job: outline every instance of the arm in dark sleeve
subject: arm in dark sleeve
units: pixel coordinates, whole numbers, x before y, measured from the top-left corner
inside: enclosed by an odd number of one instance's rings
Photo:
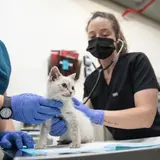
[[[133,93],[135,93],[139,91],[144,89],[155,88],[159,89],[159,87],[157,79],[154,71],[150,62],[148,58],[145,54],[141,53],[143,54],[139,54],[136,58],[133,64],[131,73],[132,81]]]
[[[0,39],[0,94],[4,94],[4,93],[6,90],[8,86],[11,72],[11,67],[9,55],[5,45],[4,44]]]

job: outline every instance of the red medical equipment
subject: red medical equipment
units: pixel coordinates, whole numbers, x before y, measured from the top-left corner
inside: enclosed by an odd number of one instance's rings
[[[53,66],[57,66],[59,69],[62,75],[66,76],[70,75],[74,73],[76,73],[75,81],[76,80],[78,80],[80,75],[81,63],[81,61],[77,58],[79,58],[79,54],[75,51],[71,50],[51,50],[51,54],[49,58],[48,67],[48,74],[50,70]]]

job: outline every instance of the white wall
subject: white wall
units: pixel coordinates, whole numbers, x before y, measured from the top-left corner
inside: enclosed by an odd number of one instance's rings
[[[123,8],[116,6],[110,2],[102,0],[0,0],[0,38],[7,46],[10,56],[12,64],[12,72],[11,79],[8,91],[9,96],[25,92],[33,92],[41,95],[45,95],[45,82],[47,74],[47,60],[51,49],[76,49],[80,54],[81,58],[86,52],[85,50],[87,46],[87,39],[85,31],[86,22],[92,11],[100,10],[114,13],[119,20],[129,45],[130,51],[141,51],[146,53],[150,59],[157,75],[160,76],[159,54],[160,50],[160,26],[150,21],[145,18],[133,15],[126,19],[121,18],[121,14],[124,10]],[[82,70],[82,74],[78,83],[76,97],[82,99],[83,87],[83,67]]]
[[[86,15],[82,8],[73,3],[66,0],[61,1],[45,0],[4,0],[0,2],[0,17],[1,21],[0,30],[0,34],[1,40],[3,40],[7,47],[11,58],[13,72],[12,72],[10,85],[8,90],[8,94],[18,94],[24,92],[32,92],[40,94],[45,96],[45,82],[47,74],[47,59],[50,53],[50,49],[75,49],[79,51],[82,55],[86,46],[85,42],[86,40],[84,29],[85,23],[83,18]]]
[[[142,17],[133,15],[126,20],[122,18],[120,14],[122,13],[124,9],[114,5],[108,1],[96,0],[91,1],[87,0],[58,0],[60,1],[48,0],[0,0],[0,39],[6,44],[11,58],[12,66],[12,72],[10,85],[8,91],[9,95],[18,94],[24,92],[33,92],[38,94],[45,95],[45,82],[47,74],[47,59],[51,49],[75,49],[79,51],[81,58],[86,52],[87,41],[86,37],[85,28],[87,20],[91,11],[100,10],[114,13],[120,21],[123,30],[128,42],[131,51],[141,51],[146,53],[149,57],[153,65],[157,75],[160,75],[159,59],[160,45],[160,26],[156,25]],[[82,98],[82,94],[83,74],[82,74],[78,87],[78,93],[75,95],[79,98]]]

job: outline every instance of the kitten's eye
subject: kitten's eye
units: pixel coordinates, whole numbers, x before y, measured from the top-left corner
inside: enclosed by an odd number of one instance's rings
[[[67,84],[65,83],[64,83],[61,85],[65,88],[67,88]]]
[[[73,88],[72,86],[72,90],[75,90],[74,86]]]

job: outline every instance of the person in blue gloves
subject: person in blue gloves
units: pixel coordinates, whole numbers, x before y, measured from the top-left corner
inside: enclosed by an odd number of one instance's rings
[[[48,119],[60,114],[60,107],[64,106],[61,102],[54,100],[49,100],[39,95],[34,94],[30,93],[25,93],[17,95],[11,96],[12,97],[7,96],[6,92],[9,82],[11,71],[11,67],[10,60],[7,49],[3,42],[1,40],[0,43],[0,146],[3,148],[13,148],[17,147],[19,149],[23,148],[24,145],[28,148],[33,148],[34,146],[34,142],[32,137],[26,133],[24,132],[16,132],[14,128],[13,123],[11,119],[25,123],[30,124],[40,124],[47,120]]]

